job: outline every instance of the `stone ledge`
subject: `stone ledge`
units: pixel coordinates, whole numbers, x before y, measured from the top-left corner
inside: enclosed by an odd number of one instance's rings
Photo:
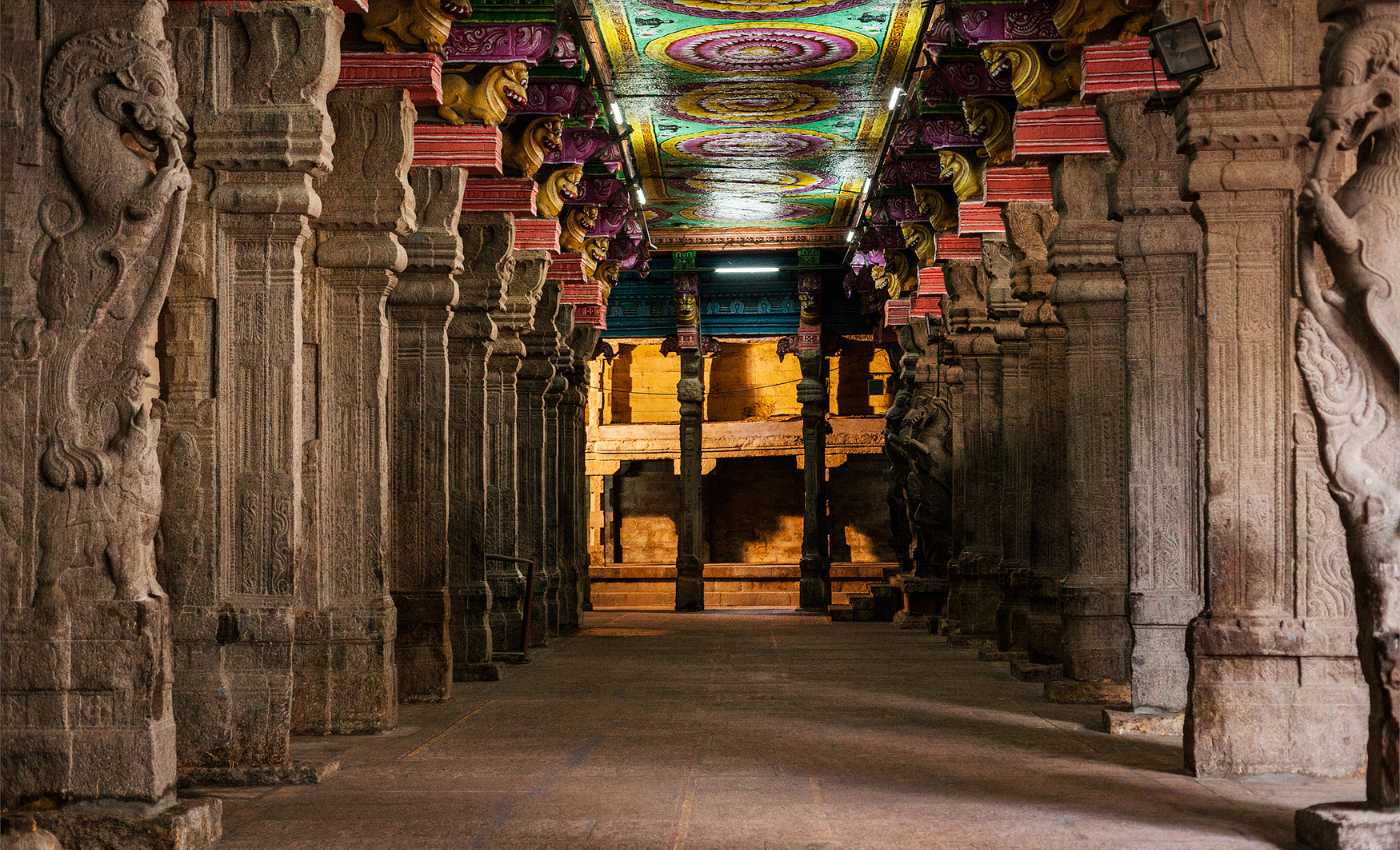
[[[1400,811],[1381,811],[1369,808],[1362,803],[1334,803],[1315,806],[1295,812],[1295,834],[1303,846],[1315,850],[1393,850],[1400,845]]]
[[[195,786],[254,786],[319,784],[339,769],[341,763],[337,758],[311,762],[295,761],[287,766],[263,766],[216,768],[193,768],[180,771],[179,787],[184,788]]]
[[[106,850],[111,847],[126,850],[200,850],[215,845],[222,836],[222,801],[217,798],[178,800],[149,812],[138,812],[125,805],[82,804],[48,811],[6,815],[6,828],[28,829],[27,820],[52,834],[65,850]]]
[[[1107,681],[1087,682],[1061,678],[1045,682],[1044,694],[1046,699],[1052,703],[1069,704],[1084,704],[1127,707],[1131,704],[1131,688],[1128,683]]]
[[[1178,736],[1183,734],[1184,724],[1184,712],[1128,711],[1105,709],[1103,713],[1104,727],[1106,732],[1111,735],[1139,734],[1161,736]]]

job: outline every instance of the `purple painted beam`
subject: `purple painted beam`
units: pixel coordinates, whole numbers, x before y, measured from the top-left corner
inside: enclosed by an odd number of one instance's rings
[[[477,63],[481,62],[500,63],[523,61],[532,65],[537,64],[554,45],[555,28],[552,24],[532,23],[483,23],[456,22],[445,44],[445,57],[447,62],[454,63],[462,62]]]
[[[905,119],[897,125],[891,143],[892,149],[901,154],[916,146],[934,149],[953,147],[977,147],[982,144],[981,138],[969,130],[962,115],[935,115]]]

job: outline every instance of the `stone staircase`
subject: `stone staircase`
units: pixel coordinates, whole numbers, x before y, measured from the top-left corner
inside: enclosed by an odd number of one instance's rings
[[[800,568],[797,564],[739,564],[707,563],[704,568],[706,608],[798,608]],[[674,608],[675,564],[609,564],[590,568],[591,597],[594,610],[625,609],[669,610]],[[845,605],[852,596],[869,595],[871,585],[883,583],[887,572],[897,566],[889,563],[832,563],[831,570],[833,606]]]

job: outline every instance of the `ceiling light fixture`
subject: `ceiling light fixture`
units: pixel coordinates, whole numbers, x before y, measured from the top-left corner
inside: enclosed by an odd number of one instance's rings
[[[643,206],[647,204],[647,199],[643,188],[639,186],[634,189],[635,196],[638,203]]]
[[[896,108],[904,92],[901,86],[895,86],[891,91],[888,103],[888,109],[893,110]]]
[[[854,241],[856,237],[856,231],[853,229],[849,229],[846,234],[845,239],[846,243],[850,243]]]
[[[625,117],[622,109],[616,101],[609,101],[609,113],[613,119],[615,124],[620,126],[624,123]]]
[[[780,272],[780,268],[776,266],[729,266],[725,267],[716,267],[715,272],[719,274],[772,274]]]
[[[860,192],[862,196],[868,193],[871,187],[872,183],[872,178],[866,177],[863,183]]]

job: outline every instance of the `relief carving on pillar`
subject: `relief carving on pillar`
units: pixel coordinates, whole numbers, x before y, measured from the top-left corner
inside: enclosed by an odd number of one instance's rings
[[[56,137],[67,179],[38,200],[38,238],[29,253],[39,316],[17,321],[11,330],[16,361],[33,361],[38,369],[37,428],[43,447],[38,462],[36,605],[63,605],[68,591],[80,597],[111,597],[110,579],[117,599],[133,601],[165,596],[156,578],[154,545],[162,503],[157,446],[161,406],[146,399],[146,346],[167,293],[183,228],[185,201],[191,181],[180,150],[188,128],[176,101],[178,85],[157,15],[144,14],[141,29],[97,29],[75,35],[57,50],[45,74],[42,106]],[[31,420],[20,405],[6,411],[6,433],[28,430]],[[0,384],[9,384],[17,372],[7,369]]]
[[[1049,296],[1055,280],[1050,272],[1047,241],[1058,225],[1059,215],[1051,205],[1019,201],[1006,204],[1003,214],[1007,227],[1008,239],[1014,250],[1014,261],[1012,267],[1013,289],[1016,298],[1025,303],[1020,316],[1021,323],[1028,326],[1058,324],[1059,320]]]
[[[1400,80],[1400,8],[1392,3],[1319,3],[1320,18],[1339,25],[1330,32],[1323,53],[1322,92],[1310,117],[1313,138],[1321,143],[1314,169],[1300,196],[1299,269],[1304,305],[1297,328],[1297,359],[1309,391],[1321,443],[1320,456],[1345,527],[1356,600],[1360,660],[1371,696],[1367,799],[1372,808],[1400,807],[1400,271]],[[1356,171],[1334,196],[1324,183],[1339,151],[1356,151]],[[1329,287],[1320,278],[1315,249],[1320,244],[1334,279]]]

